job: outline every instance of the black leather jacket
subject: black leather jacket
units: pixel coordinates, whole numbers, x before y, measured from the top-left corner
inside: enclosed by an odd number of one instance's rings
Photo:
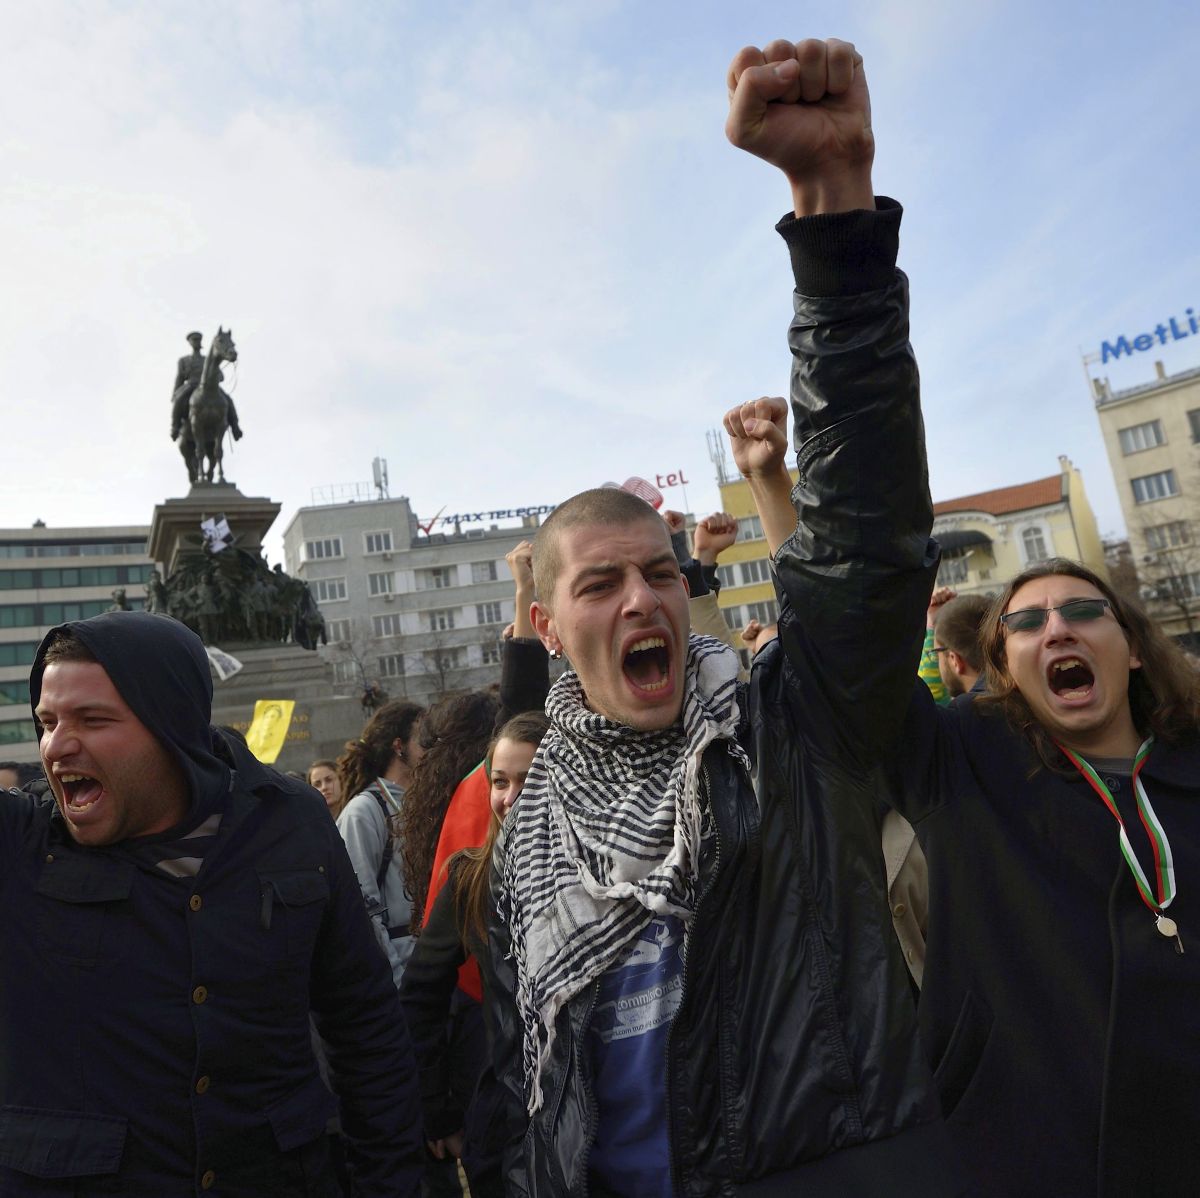
[[[797,531],[775,556],[782,637],[757,656],[746,698],[744,742],[756,766],[754,783],[718,743],[706,752],[703,785],[717,828],[716,844],[702,861],[700,895],[689,933],[681,1006],[671,1026],[665,1070],[674,1187],[680,1198],[738,1194],[935,1196],[960,1193],[918,1039],[911,996],[886,905],[873,770],[894,745],[908,703],[936,561],[915,364],[907,338],[907,284],[894,265],[900,210],[884,200],[883,211],[784,222],[780,230],[792,244],[798,285],[790,340],[794,358],[792,405],[798,456]],[[595,999],[594,987],[567,1004],[542,1082],[544,1101],[509,1154],[507,1192],[540,1197],[588,1194],[588,1156],[597,1120],[584,1037]],[[491,1020],[497,1069],[522,1110],[525,1098],[507,927],[493,917]]]

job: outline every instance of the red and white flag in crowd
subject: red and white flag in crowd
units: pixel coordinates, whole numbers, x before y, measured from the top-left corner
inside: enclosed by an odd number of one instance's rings
[[[622,488],[647,502],[656,510],[662,507],[664,499],[660,491],[654,486],[644,479],[635,476],[628,479],[622,484]]]

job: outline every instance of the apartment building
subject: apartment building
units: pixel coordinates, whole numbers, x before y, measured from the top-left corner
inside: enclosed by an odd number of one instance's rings
[[[1106,379],[1093,379],[1094,400],[1128,532],[1131,554],[1138,571],[1141,597],[1169,636],[1188,639],[1197,648],[1200,625],[1200,367],[1168,376],[1161,362],[1155,362],[1155,379],[1121,390],[1113,390]]]
[[[146,582],[153,566],[147,551],[148,526],[124,526],[49,528],[39,523],[28,529],[0,529],[0,758],[25,761],[38,759],[36,736],[30,710],[28,676],[38,644],[50,628],[64,621],[82,619],[108,610],[113,604],[113,590],[124,587],[130,608],[144,607]]]
[[[527,515],[519,528],[471,522],[449,525],[445,531],[425,533],[418,524],[407,497],[370,499],[301,508],[283,533],[286,572],[307,582],[325,618],[330,642],[321,652],[332,664],[336,686],[350,694],[377,680],[392,698],[409,697],[425,703],[444,693],[483,687],[499,681],[500,634],[514,616],[513,582],[504,554],[535,532],[539,518]]]

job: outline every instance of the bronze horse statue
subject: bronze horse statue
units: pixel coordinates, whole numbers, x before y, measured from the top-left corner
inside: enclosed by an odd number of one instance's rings
[[[217,335],[212,339],[205,361],[200,381],[190,396],[188,418],[184,431],[184,443],[181,448],[188,465],[190,481],[214,482],[214,472],[218,481],[224,482],[223,465],[223,439],[229,427],[228,400],[220,386],[223,376],[219,366],[223,362],[237,362],[237,352],[231,331],[219,327]]]

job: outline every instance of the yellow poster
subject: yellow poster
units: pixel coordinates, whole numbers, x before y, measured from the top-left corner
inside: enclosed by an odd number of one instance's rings
[[[247,733],[247,745],[258,760],[270,765],[276,761],[283,747],[295,706],[295,700],[271,700],[261,699],[256,701],[253,719]]]

